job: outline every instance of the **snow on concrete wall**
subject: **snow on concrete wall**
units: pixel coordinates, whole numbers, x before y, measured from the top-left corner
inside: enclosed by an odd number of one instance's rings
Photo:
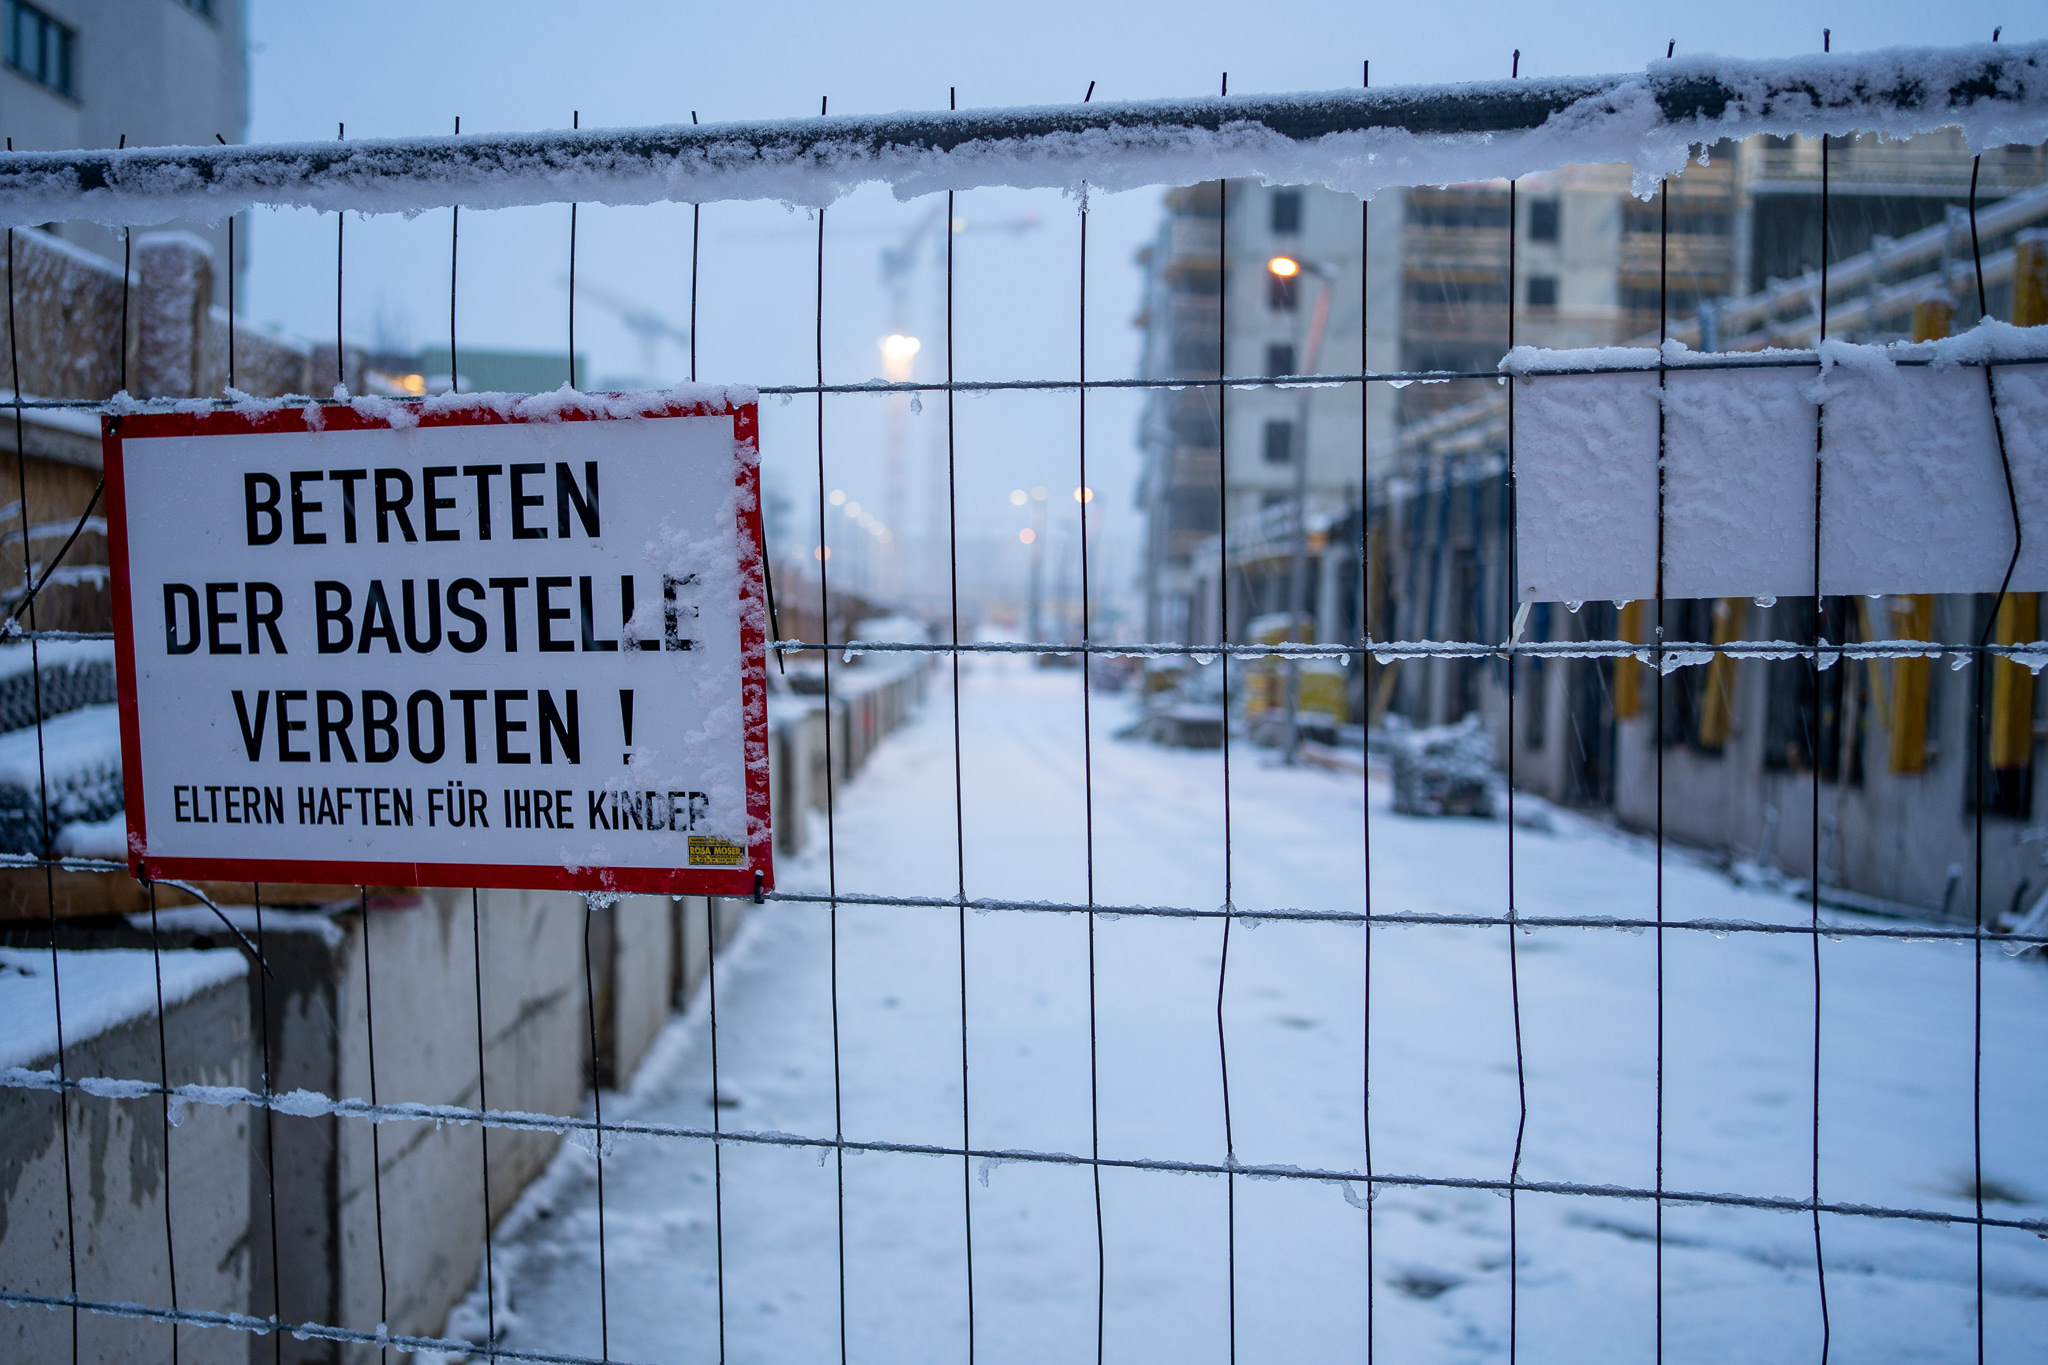
[[[0,1090],[0,1282],[12,1290],[52,1295],[69,1294],[73,1248],[80,1296],[104,1301],[170,1303],[166,1205],[181,1308],[240,1312],[248,1305],[254,1263],[249,1236],[254,1176],[251,1141],[254,1110],[204,1107],[187,1108],[167,1134],[157,1083],[249,1086],[257,1081],[247,967],[236,951],[167,951],[162,954],[165,1057],[158,1053],[156,956],[148,951],[59,952],[67,1074],[134,1083],[99,1087],[105,1094],[69,1094],[69,1202],[56,1092],[10,1086]],[[52,962],[48,953],[0,949],[0,1065],[47,1070],[55,1066],[56,1038]],[[88,1360],[161,1359],[171,1355],[170,1328],[152,1323],[82,1313],[76,1358]],[[41,1361],[72,1359],[71,1315],[34,1308],[0,1308],[0,1360]],[[189,1328],[178,1331],[179,1359],[224,1364],[250,1359],[243,1335]]]
[[[205,240],[189,232],[159,232],[140,235],[132,245],[139,290],[136,301],[137,355],[133,391],[143,397],[180,397],[199,393],[200,343],[211,288],[212,252]]]
[[[119,266],[44,231],[12,234],[14,277],[12,296],[22,392],[46,398],[97,398],[118,390],[123,369],[121,346],[122,271]],[[9,389],[17,387],[12,368],[16,355],[0,356],[0,373]],[[131,362],[134,343],[132,328],[128,340]]]

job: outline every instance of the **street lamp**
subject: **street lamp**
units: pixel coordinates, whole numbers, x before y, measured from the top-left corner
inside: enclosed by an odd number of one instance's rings
[[[917,337],[898,333],[893,333],[881,340],[885,374],[891,382],[908,382],[912,376],[915,358],[921,349],[921,342]]]
[[[909,423],[913,395],[899,389],[887,395],[885,414],[884,474],[881,507],[886,523],[906,524],[907,512],[905,492],[907,451],[910,438]],[[885,378],[894,385],[911,382],[922,343],[916,336],[897,329],[879,340]],[[892,598],[903,588],[897,559],[889,541],[878,537],[882,545],[876,557],[879,571],[875,585]],[[897,299],[897,316],[901,316],[902,298]]]
[[[1048,490],[1041,484],[1030,489],[1032,523],[1027,535],[1020,534],[1020,540],[1030,548],[1027,608],[1027,635],[1031,643],[1042,643],[1042,590],[1043,558]]]
[[[1292,555],[1288,608],[1290,643],[1300,629],[1305,643],[1312,629],[1307,621],[1307,490],[1309,389],[1302,390],[1293,446],[1295,534]],[[1335,267],[1323,262],[1305,262],[1283,254],[1270,258],[1267,269],[1276,279],[1293,281],[1306,271],[1318,280],[1319,287],[1299,365],[1299,374],[1316,374],[1327,324]],[[1286,717],[1286,761],[1295,762],[1299,751],[1300,663],[1295,659],[1287,660]]]

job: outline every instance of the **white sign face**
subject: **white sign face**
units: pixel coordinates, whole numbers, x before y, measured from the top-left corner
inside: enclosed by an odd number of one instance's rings
[[[253,881],[520,887],[742,895],[767,884],[770,867],[755,407],[719,401],[617,415],[600,400],[566,413],[546,403],[459,407],[390,404],[109,418],[105,444],[129,842],[136,875]]]

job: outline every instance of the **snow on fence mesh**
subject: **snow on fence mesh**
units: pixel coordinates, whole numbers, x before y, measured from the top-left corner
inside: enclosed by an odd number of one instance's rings
[[[1095,667],[1108,658],[1220,660],[1227,710],[1234,664],[1314,658],[1496,660],[1507,682],[1507,849],[1513,886],[1517,671],[1547,658],[1636,659],[1648,665],[1661,727],[1667,674],[1718,656],[1775,660],[1818,674],[1843,660],[1939,657],[1978,667],[1973,734],[1984,743],[1984,676],[2000,657],[2040,672],[2048,642],[1827,640],[1825,612],[1805,640],[1524,639],[1530,603],[1699,597],[1950,591],[1998,594],[2048,585],[2048,487],[2040,434],[2048,427],[2048,346],[2034,333],[1990,323],[1956,342],[1883,350],[1824,340],[1817,349],[1723,358],[1684,350],[1543,352],[1514,347],[1512,311],[1499,372],[1377,371],[1280,377],[1344,387],[1505,376],[1508,389],[1507,488],[1519,501],[1506,580],[1520,609],[1504,640],[1363,636],[1353,642],[1251,643],[1231,639],[1227,603],[1221,642],[1106,642],[1091,636],[1086,540],[1079,644],[986,643],[958,638],[938,643],[781,639],[783,654],[817,653],[830,705],[833,664],[857,653],[920,652],[950,659],[956,707],[962,655],[1079,655],[1084,704]],[[1367,197],[1378,188],[1516,177],[1573,163],[1628,161],[1645,199],[1707,143],[1759,133],[1905,136],[1960,125],[1973,149],[2048,140],[2048,45],[1980,46],[1774,62],[1681,58],[1630,76],[1378,91],[631,130],[283,146],[12,154],[0,159],[0,223],[84,220],[126,227],[279,204],[368,213],[595,201],[616,204],[761,198],[819,207],[876,180],[912,197],[991,186],[1059,187],[1081,198],[1085,320],[1086,190],[1237,179],[1321,184]],[[1399,1188],[1494,1191],[1509,1202],[1509,1345],[1515,1342],[1515,1200],[1527,1194],[1652,1204],[1661,1263],[1667,1205],[1769,1210],[1810,1218],[1819,1314],[1827,1316],[1823,1216],[1967,1227],[1975,1234],[1980,1359],[1986,1229],[2048,1234],[2048,1220],[1987,1213],[1980,1151],[1973,1212],[1841,1202],[1822,1193],[1820,1003],[1823,939],[1972,944],[1981,1037],[1984,906],[1949,923],[1824,923],[1817,875],[1804,923],[1664,916],[1662,803],[1656,832],[1660,894],[1654,915],[1525,915],[1510,900],[1491,913],[1433,913],[1371,906],[1369,801],[1364,904],[1261,908],[1107,903],[781,890],[765,898],[785,905],[890,906],[1087,917],[1119,917],[1218,922],[1223,943],[1215,1024],[1229,1131],[1228,1036],[1222,1004],[1233,925],[1266,921],[1352,924],[1373,927],[1430,925],[1504,930],[1511,965],[1521,930],[1563,928],[1654,932],[1658,966],[1658,1183],[1646,1187],[1532,1179],[1523,1174],[1520,1138],[1504,1170],[1401,1172],[1371,1166],[1370,1025],[1359,1098],[1368,1161],[1358,1169],[1085,1151],[991,1150],[977,1146],[773,1131],[697,1126],[335,1096],[68,1074],[5,1068],[0,1088],[162,1101],[167,1122],[193,1104],[382,1123],[426,1121],[566,1134],[603,1163],[619,1139],[851,1152],[1221,1176],[1232,1196],[1226,1259],[1235,1352],[1236,1181],[1258,1179],[1335,1183],[1364,1214],[1369,1354],[1373,1194]],[[1663,944],[1666,933],[1775,935],[1809,942],[1814,970],[1813,1179],[1804,1197],[1662,1185]],[[46,718],[60,692],[104,703],[105,637],[35,629],[34,599],[53,570],[24,556],[25,599],[5,626],[28,660],[5,671],[9,707],[28,706],[36,743],[14,736],[0,786],[13,866],[124,876],[122,863],[55,856],[53,814],[107,815],[108,771],[86,730],[102,708]],[[475,1358],[582,1363],[591,1357],[447,1338],[85,1297],[50,1295],[0,1285],[0,1303]],[[820,518],[826,398],[931,391],[954,392],[1051,390],[1087,396],[1106,388],[1212,389],[1219,416],[1232,391],[1273,377],[954,380],[941,383],[828,382],[821,355],[814,383],[760,389],[818,400]],[[57,402],[13,394],[15,413],[46,406],[121,413],[164,404]],[[1512,1000],[1518,1090],[1524,1068],[1519,994]],[[1839,461],[1861,479],[1829,489],[1819,476]],[[2048,943],[2038,931],[2000,936],[2008,951]],[[1226,813],[1234,737],[1221,735]],[[1361,448],[1361,488],[1384,487]],[[1914,424],[1937,431],[1932,446],[1900,435]],[[1972,1120],[1981,1120],[1983,1081],[1979,1047]],[[250,954],[260,948],[216,910]],[[1229,563],[1228,518],[1215,549]],[[1110,1268],[1097,1260],[1098,1305]],[[1089,486],[1084,433],[1078,483]]]

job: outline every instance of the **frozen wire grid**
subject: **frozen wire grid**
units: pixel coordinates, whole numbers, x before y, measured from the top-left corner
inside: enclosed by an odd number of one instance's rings
[[[834,664],[860,652],[944,655],[952,676],[955,890],[944,896],[844,892],[838,887],[833,783],[824,786],[828,889],[768,892],[770,903],[825,906],[832,924],[834,1114],[830,1132],[788,1133],[729,1127],[714,1102],[708,1126],[493,1109],[483,1085],[483,957],[477,932],[477,1105],[379,1102],[365,907],[363,1013],[372,1039],[367,1099],[271,1091],[267,1026],[262,1088],[171,1085],[158,983],[159,1074],[154,1082],[68,1075],[60,1030],[55,1071],[0,1073],[0,1086],[19,1090],[161,1099],[166,1136],[176,1107],[207,1104],[369,1123],[433,1121],[579,1136],[598,1154],[599,1321],[605,1321],[603,1158],[619,1137],[709,1145],[714,1159],[720,1358],[724,1356],[726,1304],[722,1153],[747,1146],[814,1150],[836,1162],[839,1354],[847,1357],[845,1156],[852,1151],[915,1154],[961,1161],[961,1266],[973,1358],[975,1282],[972,1170],[977,1160],[1089,1169],[1094,1183],[1096,1358],[1109,1286],[1101,1179],[1105,1168],[1219,1176],[1225,1183],[1229,1356],[1237,1351],[1237,1188],[1247,1178],[1363,1186],[1368,1360],[1373,1352],[1372,1194],[1383,1188],[1483,1189],[1508,1198],[1509,1359],[1519,1344],[1516,1202],[1524,1194],[1649,1202],[1657,1212],[1657,1357],[1663,1356],[1663,1212],[1671,1204],[1765,1210],[1809,1218],[1827,1359],[1824,1216],[1969,1226],[1977,1238],[1978,1355],[1981,1360],[1985,1229],[2048,1233],[2048,1221],[1985,1213],[1980,1146],[1974,1214],[1827,1199],[1821,1153],[1823,939],[1967,942],[1976,960],[1974,1122],[1981,1124],[1983,885],[1967,924],[1823,924],[1817,876],[1805,924],[1665,916],[1662,746],[1657,751],[1657,896],[1651,915],[1522,915],[1514,897],[1516,670],[1550,657],[1637,659],[1649,665],[1661,732],[1669,656],[1700,653],[1803,663],[1815,678],[1834,662],[1929,655],[1976,661],[1974,735],[1983,746],[1989,660],[2031,657],[2024,645],[1912,641],[1833,642],[1818,578],[1824,432],[1815,431],[1815,618],[1806,640],[1666,640],[1661,562],[1652,640],[1399,639],[1373,633],[1347,643],[1267,644],[1233,640],[1227,603],[1219,642],[1103,642],[1092,633],[1087,539],[1082,539],[1080,643],[988,643],[961,638],[958,523],[948,502],[949,639],[926,645],[820,638],[777,642],[779,654],[816,656],[831,705]],[[1233,98],[865,118],[659,129],[353,143],[12,155],[0,160],[0,218],[14,225],[87,218],[126,228],[176,217],[218,218],[259,203],[335,210],[338,359],[344,212],[668,201],[691,204],[692,380],[701,205],[734,198],[771,198],[816,207],[815,382],[760,390],[816,401],[818,544],[825,544],[826,403],[908,392],[945,394],[948,491],[954,470],[954,400],[961,393],[1045,391],[1075,395],[1080,488],[1089,485],[1086,422],[1088,396],[1108,389],[1211,390],[1219,420],[1233,390],[1282,382],[1357,389],[1362,407],[1372,384],[1499,377],[1491,370],[1358,371],[1281,376],[1227,374],[1225,314],[1218,308],[1215,378],[1096,377],[1087,357],[1087,189],[1217,181],[1225,234],[1233,181],[1318,182],[1364,194],[1388,184],[1508,178],[1512,251],[1516,177],[1571,162],[1631,160],[1641,189],[1655,192],[1699,143],[1760,132],[1819,135],[1823,146],[1858,131],[1905,135],[1961,123],[1977,145],[2048,138],[2048,47],[1969,48],[1782,63],[1664,62],[1642,76],[1267,98]],[[969,896],[961,805],[960,662],[964,655],[1079,655],[1084,714],[1098,661],[1115,657],[1220,659],[1226,712],[1234,666],[1261,659],[1496,660],[1507,679],[1508,898],[1496,913],[1430,913],[1372,906],[1370,802],[1361,835],[1361,903],[1241,910],[1232,899],[1230,726],[1222,734],[1221,906],[1108,904],[1095,899],[1094,751],[1083,727],[1086,896],[1063,903]],[[1074,377],[965,381],[954,377],[952,240],[947,244],[945,380],[890,384],[829,381],[824,357],[827,204],[866,180],[887,180],[903,195],[957,192],[991,185],[1056,186],[1083,194],[1073,285],[1081,319]],[[1664,943],[1668,933],[1784,935],[1811,944],[1813,1015],[1810,1186],[1803,1197],[1668,1188],[1663,1170]],[[1512,1158],[1493,1171],[1400,1172],[1374,1167],[1371,1143],[1371,957],[1374,926],[1455,926],[1506,931],[1519,1114]],[[1532,1179],[1522,1173],[1522,1135],[1528,1116],[1517,943],[1527,929],[1653,931],[1656,951],[1657,1179],[1647,1187]],[[1358,1169],[1239,1162],[1233,1146],[1226,1011],[1231,935],[1242,920],[1363,925],[1366,1017],[1358,1099],[1365,1163]],[[1219,922],[1215,1022],[1224,1142],[1219,1158],[1193,1160],[1103,1151],[1097,1096],[1095,926],[1101,916]],[[977,1146],[968,1083],[968,911],[1086,917],[1088,932],[1090,1146],[1086,1153]],[[838,910],[865,904],[953,910],[959,935],[960,1107],[957,1142],[849,1138],[840,1108]],[[70,1293],[48,1295],[0,1285],[4,1302],[72,1311],[93,1313],[183,1325],[398,1349],[569,1365],[592,1357],[500,1346],[490,1256],[484,1262],[493,1338],[483,1343],[180,1308],[174,1268],[166,1302],[122,1302],[81,1297],[69,1230]],[[36,600],[57,564],[36,565],[24,541],[23,596],[7,629],[34,653],[52,641],[107,637],[36,629]],[[54,975],[59,871],[124,875],[119,863],[45,856],[9,860],[45,872]],[[26,502],[24,412],[38,407],[114,411],[112,404],[37,400],[14,394],[18,482]],[[1507,387],[1505,497],[1514,499],[1515,384]],[[381,1311],[388,1320],[381,1177],[375,1178]],[[1821,364],[1813,351],[1780,353],[1760,363],[1802,371]],[[718,1094],[716,961],[709,978],[713,1091]],[[9,346],[14,351],[14,228],[8,228]],[[1810,842],[1819,865],[1821,775],[1816,764]],[[1369,497],[1376,454],[1360,441],[1360,497]],[[1660,192],[1660,278],[1668,266],[1668,198]],[[830,571],[819,555],[820,620],[830,623]],[[1500,567],[1504,603],[1515,599],[1513,543]],[[594,986],[585,984],[593,1058],[599,1049]],[[1217,554],[1228,565],[1230,517],[1224,507]],[[78,1197],[64,1144],[67,1219]],[[1219,459],[1217,498],[1224,500],[1231,451]],[[43,775],[41,827],[49,828],[50,785]],[[253,955],[264,950],[260,887]],[[455,353],[451,248],[450,371]],[[1974,814],[1981,871],[1984,811]],[[1980,361],[1994,402],[1994,361]],[[1824,247],[1821,336],[1827,333]]]

